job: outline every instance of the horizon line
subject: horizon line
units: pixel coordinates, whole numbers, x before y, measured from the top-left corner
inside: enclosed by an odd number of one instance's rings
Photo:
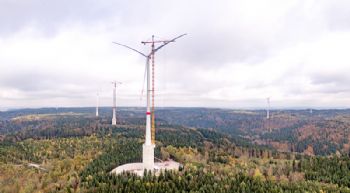
[[[209,107],[201,106],[164,106],[162,107],[154,107],[157,109],[183,108],[190,109],[190,108],[197,109],[216,109],[237,110],[251,110],[256,111],[261,110],[265,110],[268,108],[258,107],[213,107],[207,106]],[[97,107],[93,106],[64,106],[58,107],[48,106],[44,106],[42,107],[0,107],[0,112],[1,112],[23,110],[33,109],[31,110],[40,109],[68,109],[91,108],[95,109]],[[269,109],[274,111],[278,110],[330,110],[346,110],[350,109],[350,107],[308,107],[304,106],[306,107],[272,107]],[[139,106],[121,106],[117,107],[118,111],[118,108],[145,108],[147,107]],[[112,108],[112,106],[101,106],[98,108]]]

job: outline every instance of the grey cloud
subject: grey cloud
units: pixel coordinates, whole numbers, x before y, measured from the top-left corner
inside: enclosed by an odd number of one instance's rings
[[[109,37],[114,33],[116,38],[109,41],[118,41],[143,50],[147,50],[146,46],[142,46],[138,43],[153,34],[168,38],[184,33],[188,35],[157,53],[157,60],[166,56],[168,65],[169,75],[166,80],[175,83],[171,89],[183,89],[178,96],[185,98],[195,104],[206,103],[214,106],[226,104],[227,101],[213,101],[209,99],[195,99],[203,93],[213,91],[219,87],[232,86],[222,77],[196,77],[196,71],[214,73],[216,69],[228,67],[237,63],[248,65],[260,64],[274,56],[279,51],[302,42],[311,41],[329,30],[349,30],[350,6],[348,1],[317,1],[305,8],[305,1],[300,1],[287,10],[268,16],[270,11],[280,10],[280,5],[272,5],[267,9],[261,9],[255,14],[249,15],[254,9],[254,1],[249,1],[253,5],[241,8],[240,3],[246,1],[235,1],[231,4],[227,1],[216,2],[203,0],[193,1],[138,1],[134,0],[126,1],[63,0],[58,1],[32,0],[21,1],[3,0],[0,4],[0,40],[12,36],[16,37],[16,33],[29,26],[46,35],[52,35],[69,30],[67,26],[71,25],[84,30],[102,25],[101,33],[105,33]],[[94,92],[95,86],[93,82],[82,74],[61,74],[35,69],[20,70],[0,75],[0,87],[5,88],[14,88],[24,93],[29,97],[37,98],[70,96],[74,98],[83,97]],[[312,84],[318,90],[308,91],[301,85],[289,85],[293,78],[299,76],[299,67],[306,63],[290,69],[285,73],[264,82],[250,82],[242,87],[248,90],[257,89],[264,87],[282,87],[281,92],[297,95],[306,94],[312,92],[325,93],[348,92],[347,86],[350,82],[345,73],[337,74],[308,74]],[[113,51],[125,54],[133,54],[122,48],[113,47]],[[256,104],[260,101],[238,101],[243,105]],[[102,57],[106,56],[102,53],[98,53]]]
[[[320,85],[329,84],[334,84],[335,86],[350,85],[350,78],[348,74],[348,72],[344,72],[340,71],[336,73],[330,73],[332,72],[326,73],[318,73],[310,75],[310,77],[312,84]]]
[[[343,26],[344,21],[349,21],[348,17],[350,9],[346,2],[338,3],[329,3],[324,1],[312,4],[309,8],[305,8],[305,1],[297,1],[297,3],[284,13],[273,15],[276,17],[264,17],[272,10],[261,10],[256,16],[256,20],[250,20],[244,15],[237,14],[240,10],[240,6],[224,6],[212,5],[212,7],[205,7],[209,4],[203,4],[203,7],[198,12],[188,11],[183,13],[185,19],[173,27],[169,27],[175,31],[181,29],[190,34],[177,42],[179,43],[167,51],[170,54],[180,62],[188,63],[209,68],[215,68],[226,63],[238,63],[243,62],[249,64],[254,64],[263,61],[269,57],[275,52],[284,48],[295,45],[301,42],[306,42],[316,38],[334,26]],[[176,19],[172,18],[169,23],[178,22]],[[342,7],[340,13],[337,13],[338,7]],[[327,8],[329,4],[337,8]],[[226,16],[231,14],[231,18]],[[225,23],[224,27],[221,23]],[[275,9],[279,8],[277,5]]]
[[[129,32],[129,38],[139,42],[138,37],[131,37],[135,35],[134,29],[139,35],[142,28],[142,33],[161,33],[156,35],[169,35],[169,31],[173,31],[173,35],[186,32],[190,34],[173,47],[166,51],[179,61],[201,66],[212,67],[226,63],[242,62],[255,63],[262,61],[268,57],[273,51],[315,35],[314,31],[319,30],[317,26],[322,19],[316,18],[318,20],[308,19],[302,10],[303,3],[298,4],[285,14],[276,15],[277,18],[265,18],[264,15],[270,10],[263,10],[256,16],[259,23],[254,20],[245,20],[246,15],[239,15],[240,11],[239,3],[225,6],[228,2],[216,3],[210,3],[210,1],[194,1],[189,4],[199,6],[197,10],[193,7],[187,9],[182,6],[188,1],[181,1],[174,3],[167,3],[160,1],[141,2],[137,1],[109,1],[77,0],[73,1],[65,0],[57,1],[29,0],[24,2],[5,0],[0,5],[0,20],[1,30],[10,33],[28,25],[33,25],[37,28],[50,34],[61,28],[64,23],[74,23],[92,27],[95,22],[100,22],[109,29],[116,31],[116,37],[119,32]],[[344,6],[345,2],[340,3],[331,3],[331,8],[320,11],[330,12],[325,17],[329,18],[330,25],[338,26],[336,24],[346,22],[350,11]],[[329,5],[326,3],[321,3],[315,7]],[[118,40],[125,43],[131,40]],[[339,13],[332,10],[344,10]]]
[[[330,96],[340,94],[350,94],[350,89],[348,85],[350,85],[350,79],[343,71],[338,73],[318,73],[312,74],[308,76],[310,80],[310,84],[303,83],[297,82],[299,83],[282,82],[282,85],[285,90],[285,93],[288,93],[288,96],[303,96],[312,94],[321,95],[326,95]]]
[[[114,16],[113,8],[119,7],[117,3],[113,3],[113,1],[105,1],[81,0],[72,0],[74,1],[66,0],[53,1],[39,0],[16,1],[8,0],[4,0],[0,2],[0,25],[2,26],[0,30],[3,34],[11,34],[22,29],[24,27],[33,26],[46,33],[53,33],[57,30],[65,23],[73,22],[79,24],[79,23],[87,25],[110,18],[110,17]]]
[[[317,92],[327,94],[350,93],[350,87],[349,89],[350,82],[350,78],[346,72],[338,71],[340,72],[334,73],[322,73],[314,74],[310,76],[311,80],[311,83],[317,87],[318,87]]]
[[[45,89],[51,89],[60,78],[58,76],[54,77],[44,72],[40,72],[33,70],[34,71],[20,72],[16,72],[16,75],[10,74],[4,75],[6,74],[2,74],[0,80],[0,85],[4,87],[10,88],[14,88],[18,89],[22,91],[35,91]]]
[[[329,28],[332,30],[346,30],[350,29],[350,22],[349,24],[350,16],[350,2],[346,0],[342,0],[338,1],[329,1],[326,7],[325,6],[326,12],[328,17],[327,17]]]
[[[17,71],[14,76],[14,73],[6,73],[0,74],[0,87],[9,89],[13,89],[17,90],[22,93],[26,93],[30,96],[41,97],[54,97],[64,96],[81,97],[85,94],[89,92],[95,92],[97,87],[93,81],[88,79],[87,77],[81,74],[73,74],[68,72],[64,73],[58,72],[50,72],[38,69],[24,70],[23,69]]]

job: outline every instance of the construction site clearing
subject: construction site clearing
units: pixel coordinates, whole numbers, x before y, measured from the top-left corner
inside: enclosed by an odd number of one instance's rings
[[[118,166],[109,173],[117,175],[120,174],[124,172],[128,172],[136,174],[139,176],[143,176],[145,171],[144,164],[140,162],[138,163],[130,163]],[[159,162],[155,162],[154,164],[154,168],[152,172],[153,173],[156,175],[159,175],[161,171],[170,170],[178,170],[181,166],[181,164],[172,160],[168,160],[168,161]]]

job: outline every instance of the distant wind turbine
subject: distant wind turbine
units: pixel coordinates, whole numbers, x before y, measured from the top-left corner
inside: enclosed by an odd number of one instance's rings
[[[270,97],[268,97],[267,100],[267,107],[266,114],[266,118],[268,122],[268,129],[270,133],[272,131],[270,121]]]
[[[268,97],[267,100],[267,113],[266,118],[269,119],[270,117],[270,97]]]
[[[100,116],[99,115],[99,92],[97,92],[96,106],[96,117]]]
[[[116,90],[117,84],[121,84],[121,82],[114,81],[112,82],[113,86],[113,105],[112,109],[113,113],[112,120],[112,125],[116,125]]]

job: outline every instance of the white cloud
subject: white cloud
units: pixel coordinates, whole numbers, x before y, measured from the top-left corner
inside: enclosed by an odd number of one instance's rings
[[[185,32],[190,34],[161,50],[156,56],[156,73],[157,105],[165,106],[265,107],[265,97],[271,96],[273,105],[277,107],[349,107],[350,90],[346,87],[350,82],[347,73],[350,69],[348,52],[350,43],[350,27],[347,22],[350,18],[350,7],[347,1],[314,0],[301,1],[281,1],[277,0],[263,1],[254,0],[242,1],[174,1],[170,2],[158,1],[143,2],[127,1],[113,2],[77,1],[69,6],[66,1],[49,3],[36,0],[25,2],[0,1],[0,25],[3,26],[0,30],[0,107],[76,106],[91,106],[95,104],[95,92],[100,89],[102,105],[110,105],[111,86],[109,82],[115,79],[123,82],[118,91],[118,105],[143,105],[144,101],[139,101],[144,69],[144,58],[110,42],[119,41],[147,52],[149,48],[140,44],[140,41],[149,38],[152,33],[162,37],[172,37]],[[12,18],[12,22],[4,20],[4,16]]]

